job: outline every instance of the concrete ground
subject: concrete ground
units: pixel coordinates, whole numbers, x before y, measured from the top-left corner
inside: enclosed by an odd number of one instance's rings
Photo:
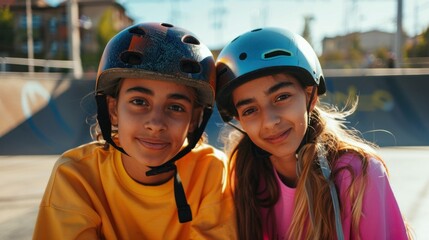
[[[0,240],[12,240],[31,239],[39,203],[52,168],[57,156],[0,156]],[[414,230],[415,238],[419,240],[429,239],[429,147],[400,147],[398,148],[382,148],[379,152],[386,162],[390,172],[392,187],[396,195],[397,200],[404,215],[411,225]]]

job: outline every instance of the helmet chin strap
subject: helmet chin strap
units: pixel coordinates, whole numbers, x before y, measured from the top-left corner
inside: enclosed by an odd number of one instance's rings
[[[212,113],[214,109],[210,108],[205,108],[203,113],[203,117],[201,123],[196,130],[195,134],[188,134],[188,145],[184,148],[170,160],[159,166],[150,166],[151,170],[147,171],[146,174],[147,176],[151,176],[171,171],[175,171],[174,178],[174,192],[175,196],[176,204],[178,211],[179,222],[182,223],[188,222],[192,220],[192,214],[191,209],[187,201],[186,197],[180,177],[176,167],[175,162],[184,156],[188,153],[195,147],[202,135]]]
[[[317,152],[317,156],[319,165],[321,169],[323,176],[329,185],[330,193],[334,210],[335,218],[336,235],[338,240],[343,240],[344,236],[342,228],[341,216],[338,195],[336,190],[335,185],[331,177],[331,169],[329,165],[328,161],[326,157],[326,151],[323,146],[318,148]],[[299,148],[297,150],[297,154],[303,146],[309,142],[309,134],[310,122],[311,118],[310,111],[311,104],[314,98],[317,88],[314,84],[311,95],[310,100],[307,106],[308,122],[308,126],[304,137],[301,143]],[[309,209],[311,221],[314,223],[313,208],[313,204],[309,200]],[[306,189],[311,187],[306,183]],[[306,190],[308,195],[312,193]],[[308,199],[312,199],[311,195]]]
[[[195,131],[195,134],[188,134],[188,145],[184,148],[171,159],[160,166],[148,166],[152,169],[146,172],[146,176],[152,176],[171,171],[174,171],[174,191],[179,221],[181,223],[192,221],[192,214],[191,209],[187,201],[186,196],[175,162],[191,151],[196,145],[201,137],[213,111],[213,108],[206,107],[204,110],[201,123]],[[107,104],[106,95],[102,94],[95,95],[98,110],[97,117],[102,134],[105,141],[121,152],[129,156],[124,149],[118,146],[111,138],[111,123]]]
[[[307,117],[308,115],[307,128],[305,134],[299,146],[296,151],[297,154],[301,148],[306,144],[308,143],[309,139],[309,130],[310,126],[311,116],[310,112],[311,104],[313,100],[317,90],[317,86],[315,85],[313,85],[313,88],[311,94],[310,99],[307,106]]]
[[[174,163],[174,162],[181,158],[191,151],[196,145],[201,137],[213,111],[213,109],[211,108],[205,108],[203,113],[203,117],[202,118],[201,123],[195,131],[195,134],[188,134],[188,145],[184,148],[170,160],[159,166],[148,166],[152,169],[147,172],[146,173],[147,176],[151,176],[174,170],[174,167],[170,166],[175,164]]]
[[[123,148],[120,147],[112,140],[111,135],[111,123],[109,113],[106,96],[105,94],[98,94],[95,96],[96,100],[98,112],[97,113],[97,118],[102,134],[104,140],[118,150],[123,153],[127,155],[128,155]]]

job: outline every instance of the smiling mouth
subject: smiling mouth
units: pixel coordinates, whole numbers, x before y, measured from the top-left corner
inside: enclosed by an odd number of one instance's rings
[[[162,150],[166,148],[169,144],[169,143],[161,141],[156,140],[144,139],[139,139],[137,140],[141,143],[140,144],[149,149],[156,150]]]
[[[272,144],[275,144],[283,141],[287,138],[291,130],[289,129],[285,131],[280,133],[280,134],[270,136],[264,139]]]

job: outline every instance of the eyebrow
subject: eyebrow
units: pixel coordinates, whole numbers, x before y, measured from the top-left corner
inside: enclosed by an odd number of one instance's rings
[[[155,95],[153,91],[147,88],[139,86],[140,87],[132,87],[126,90],[127,93],[132,92],[138,92],[152,96],[154,96]],[[180,100],[184,100],[190,103],[192,103],[191,99],[187,96],[179,93],[171,93],[173,94],[169,94],[167,98],[170,99]]]
[[[152,90],[142,87],[132,87],[126,90],[127,93],[132,92],[138,92],[150,95],[152,95],[153,97],[154,93]]]
[[[294,85],[293,84],[293,83],[289,81],[284,81],[280,82],[271,87],[265,92],[267,96],[268,95],[271,94],[279,90],[279,89],[286,88]]]
[[[268,95],[273,93],[283,88],[285,88],[293,86],[293,83],[289,81],[283,81],[271,86],[266,92],[265,90],[265,95]],[[242,106],[252,103],[254,100],[253,98],[249,98],[238,101],[235,107],[237,109]]]

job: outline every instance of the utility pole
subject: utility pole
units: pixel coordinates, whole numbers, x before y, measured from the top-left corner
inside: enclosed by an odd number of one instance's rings
[[[403,4],[403,0],[397,0],[397,28],[395,42],[395,54],[396,58],[394,66],[396,68],[401,67],[402,61],[403,63],[402,50],[402,31],[403,33],[402,24],[402,20]]]
[[[33,30],[32,21],[32,9],[31,0],[26,0],[26,14],[27,34],[27,51],[28,65],[28,69],[29,73],[33,73],[34,71],[34,48],[33,37],[33,33],[32,28]]]
[[[227,10],[224,5],[224,0],[213,0],[213,1],[215,5],[212,11],[211,12],[211,18],[213,22],[211,23],[211,27],[212,27],[215,33],[215,34],[214,38],[218,40],[216,41],[222,42],[223,38],[224,22],[224,17],[227,12]]]
[[[77,0],[67,0],[68,30],[68,34],[69,42],[68,40],[69,48],[69,56],[73,63],[73,74],[74,78],[78,79],[82,78],[83,73],[80,54],[80,39],[79,28],[78,7]]]

